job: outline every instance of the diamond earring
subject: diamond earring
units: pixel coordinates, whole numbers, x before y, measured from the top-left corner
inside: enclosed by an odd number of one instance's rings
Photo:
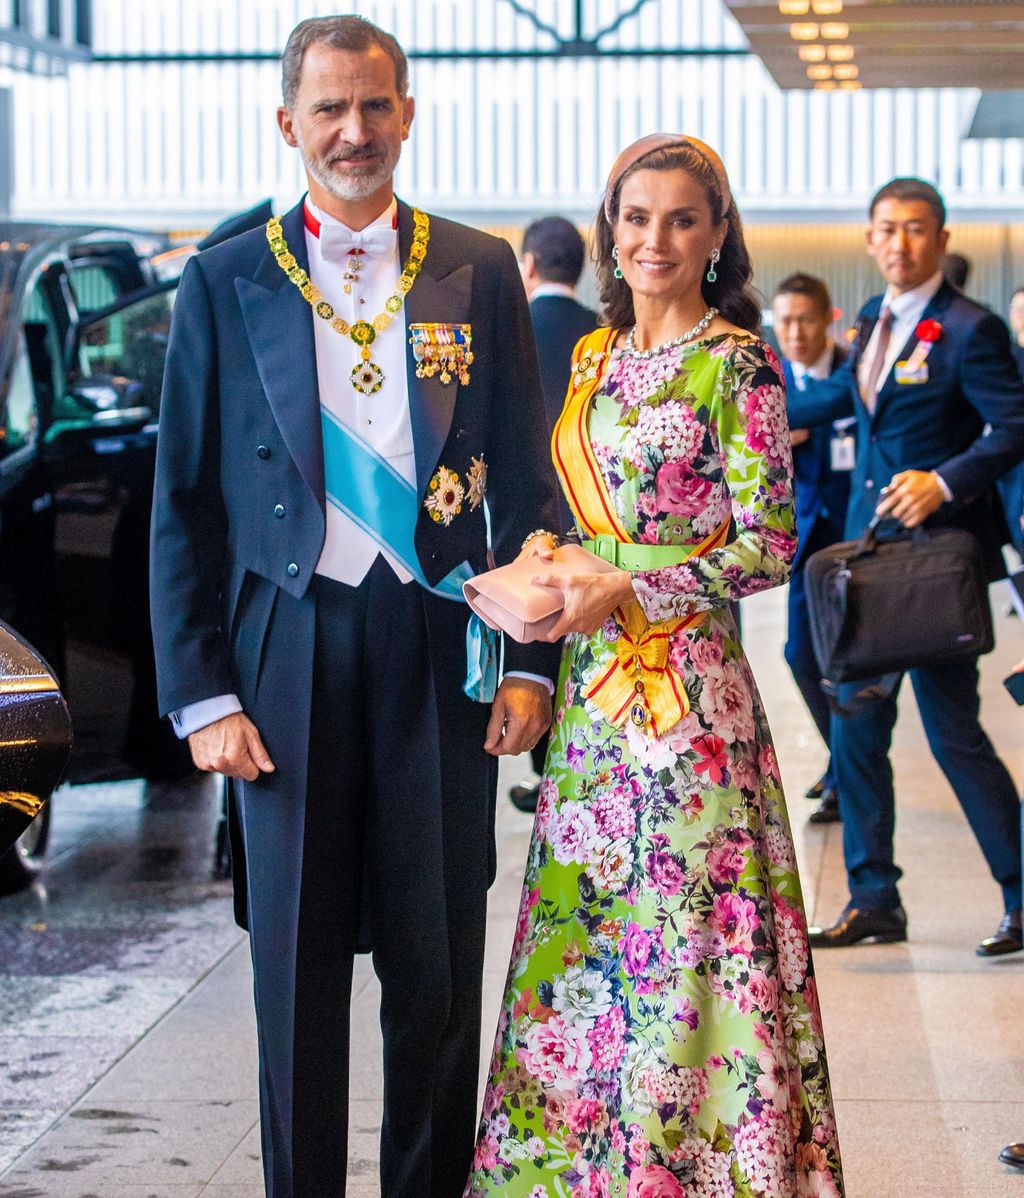
[[[716,282],[717,278],[717,274],[715,267],[721,257],[721,253],[719,249],[715,248],[710,255],[709,268],[706,277],[707,282],[712,284]]]
[[[613,272],[613,276],[617,279],[623,279],[623,273],[619,264],[620,252],[617,244],[613,246],[612,255],[615,262],[615,266]]]

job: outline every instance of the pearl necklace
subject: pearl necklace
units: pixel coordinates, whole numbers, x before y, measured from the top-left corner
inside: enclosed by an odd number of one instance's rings
[[[699,322],[686,332],[673,339],[647,350],[636,349],[634,342],[637,327],[635,323],[627,337],[622,351],[641,359],[648,359],[665,350],[682,345],[703,333],[718,313],[718,308],[709,308]]]

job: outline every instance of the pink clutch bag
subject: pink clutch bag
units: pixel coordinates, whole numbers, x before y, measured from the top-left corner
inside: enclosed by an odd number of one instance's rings
[[[532,578],[542,576],[554,566],[573,566],[578,569],[599,572],[613,571],[617,568],[578,545],[570,543],[554,549],[552,563],[544,562],[535,557],[519,559],[512,563],[477,575],[463,584],[463,593],[471,609],[491,628],[505,633],[520,644],[544,638],[557,621],[564,605],[561,594],[532,584]]]

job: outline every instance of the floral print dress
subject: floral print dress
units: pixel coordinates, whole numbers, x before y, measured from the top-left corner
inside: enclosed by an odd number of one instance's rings
[[[612,656],[620,627],[611,618],[596,635],[568,637],[556,693],[556,713],[468,1195],[522,1198],[838,1198],[843,1193],[837,1136],[793,846],[770,733],[728,604],[744,595],[785,582],[795,547],[791,457],[781,370],[771,350],[754,337],[729,333],[639,359],[615,351],[591,407],[587,431],[621,524],[641,543],[697,545],[725,520],[732,522],[728,543],[682,565],[634,574],[634,590],[650,622],[707,612],[704,622],[672,636],[670,661],[685,685],[690,711],[657,740],[631,724],[614,727],[584,695],[585,689]]]

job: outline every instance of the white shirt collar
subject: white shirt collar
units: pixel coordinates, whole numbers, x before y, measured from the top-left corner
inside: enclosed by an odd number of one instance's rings
[[[937,271],[934,275],[916,287],[898,295],[893,295],[891,287],[887,287],[883,300],[883,307],[889,307],[896,321],[905,321],[922,312],[942,285],[943,277],[941,271]]]
[[[798,380],[806,376],[819,380],[827,378],[831,373],[834,349],[834,344],[830,338],[827,343],[826,348],[816,361],[809,366],[791,361],[790,364],[795,376]]]
[[[365,227],[385,226],[397,232],[397,215],[398,205],[397,198],[393,196],[389,204],[381,214],[372,221]],[[304,201],[307,208],[321,224],[335,225],[353,232],[345,223],[318,208],[307,193]]]
[[[531,302],[536,299],[553,296],[575,299],[575,289],[567,284],[556,282],[544,282],[534,290],[530,298]]]

